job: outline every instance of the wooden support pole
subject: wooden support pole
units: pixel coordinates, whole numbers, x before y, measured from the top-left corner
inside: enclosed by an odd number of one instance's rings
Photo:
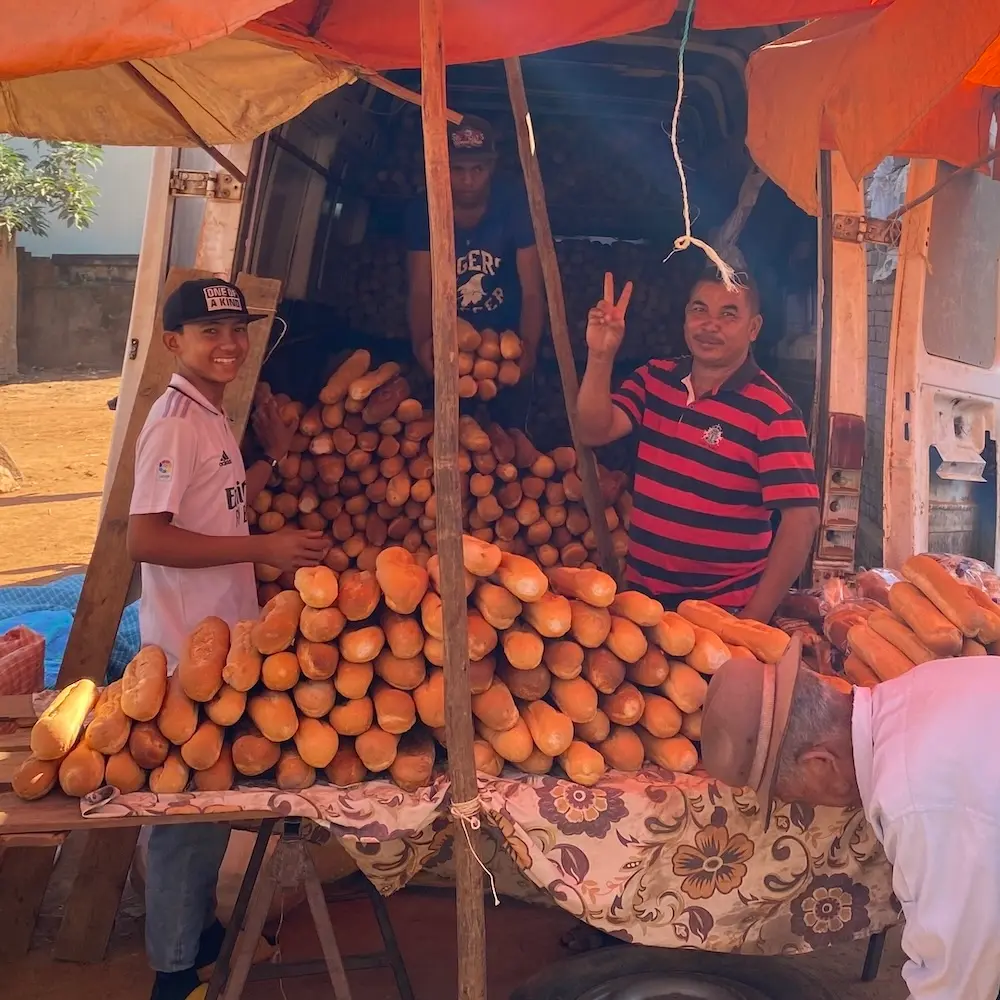
[[[513,57],[504,61],[517,135],[519,153],[527,191],[532,222],[545,285],[551,330],[574,447],[577,453],[578,469],[582,481],[584,500],[591,526],[595,532],[601,568],[619,582],[620,568],[605,517],[605,506],[600,493],[596,460],[591,449],[581,443],[577,428],[577,399],[579,386],[569,333],[562,283],[552,235],[541,173],[536,154],[533,133],[521,66],[519,58]]]
[[[434,481],[437,500],[437,534],[444,622],[444,664],[446,699],[446,732],[452,805],[478,802],[478,788],[473,749],[473,729],[468,679],[467,617],[462,546],[462,511],[458,462],[458,349],[454,230],[445,108],[445,64],[443,46],[443,0],[420,0],[420,27],[424,152],[429,215],[432,274],[434,383]],[[482,876],[475,850],[479,835],[471,822],[455,817],[454,828],[457,912],[458,1000],[486,1000],[485,922]]]

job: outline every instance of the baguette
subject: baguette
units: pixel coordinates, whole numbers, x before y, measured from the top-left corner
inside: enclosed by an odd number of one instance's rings
[[[723,640],[715,633],[706,628],[702,628],[696,625],[692,625],[696,639],[695,646],[685,658],[687,663],[701,673],[710,675],[715,673],[719,668],[731,658],[731,652]]]
[[[961,653],[963,634],[916,586],[907,582],[898,582],[889,589],[889,605],[893,612],[908,625],[923,644],[938,656],[943,657],[957,656]]]
[[[855,686],[872,687],[876,686],[880,681],[878,676],[857,654],[851,653],[844,660],[844,673],[848,680]]]
[[[121,681],[116,681],[103,690],[94,711],[94,718],[87,727],[84,738],[89,747],[109,756],[121,751],[127,742],[130,733],[131,721],[121,709]]]
[[[29,740],[32,753],[40,760],[53,760],[65,757],[78,741],[85,720],[97,702],[98,690],[93,681],[84,677],[65,688],[45,710],[32,727]]]
[[[42,760],[33,755],[25,760],[11,778],[11,788],[18,797],[26,801],[34,801],[47,795],[54,787],[57,781],[62,759]]]
[[[226,622],[216,616],[209,616],[202,620],[189,635],[177,667],[184,691],[193,701],[202,703],[211,701],[222,685],[224,671],[230,647],[230,629]]]
[[[149,645],[142,648],[127,666],[122,679],[122,694],[121,703],[123,711],[133,720],[143,722],[152,720],[158,713],[166,693],[167,679],[167,667],[166,658],[162,650],[156,646]]]
[[[62,791],[67,795],[75,797],[82,797],[102,786],[105,776],[105,756],[83,743],[79,744],[67,754],[59,766],[58,779]]]
[[[610,607],[612,613],[629,619],[640,626],[649,627],[655,627],[661,620],[664,614],[664,609],[660,603],[637,591],[623,591],[618,593]]]
[[[641,769],[645,755],[645,750],[640,738],[632,728],[616,725],[610,732],[607,738],[597,744],[596,748],[609,767],[621,771],[633,773]]]
[[[936,654],[921,642],[914,632],[889,611],[875,611],[867,620],[867,625],[878,634],[890,642],[909,659],[915,664],[927,662],[938,658]]]
[[[371,361],[370,353],[366,350],[356,350],[343,362],[330,378],[319,395],[319,401],[325,405],[333,405],[343,400],[352,382],[359,378],[367,372]]]
[[[677,612],[694,625],[715,633],[725,644],[742,646],[750,650],[754,657],[764,663],[777,663],[787,648],[790,638],[784,631],[751,619],[740,619],[724,609],[705,601],[689,600],[681,603]]]
[[[883,681],[889,680],[902,675],[914,666],[913,661],[882,636],[865,623],[859,623],[851,628],[848,634],[848,641],[851,652],[855,654]]]
[[[953,625],[960,629],[963,635],[969,638],[976,638],[983,629],[988,629],[989,625],[985,618],[984,611],[970,595],[964,586],[951,576],[943,566],[927,555],[917,555],[906,560],[902,568],[902,576],[921,591]]]
[[[597,783],[606,771],[606,762],[600,752],[587,744],[575,739],[566,751],[558,757],[559,762],[563,769],[571,780],[585,786],[591,786]]]
[[[981,643],[990,644],[1000,639],[1000,607],[983,591],[966,583],[965,588],[971,598],[983,611],[985,623],[978,636]]]
[[[676,613],[668,611],[664,613],[659,622],[652,626],[650,635],[654,643],[670,657],[675,658],[682,658],[691,653],[694,648],[696,639],[692,624]]]

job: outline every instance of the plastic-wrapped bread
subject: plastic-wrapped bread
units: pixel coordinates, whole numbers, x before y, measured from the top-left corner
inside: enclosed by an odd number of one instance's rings
[[[608,717],[613,724],[627,726],[635,726],[642,717],[645,705],[644,695],[633,685],[625,680],[612,694],[602,695],[599,699],[600,708]]]
[[[143,647],[127,666],[122,678],[121,706],[126,715],[136,721],[147,722],[155,718],[161,708],[167,685],[167,665],[165,656],[160,647],[149,645]],[[59,702],[58,698],[49,708],[56,706]]]
[[[67,753],[59,765],[58,780],[62,791],[67,795],[74,797],[83,797],[103,785],[105,774],[105,757],[82,742]]]
[[[686,663],[671,660],[669,676],[660,689],[661,693],[672,701],[684,713],[694,712],[703,706],[708,690],[708,684],[698,671]]]
[[[335,705],[328,717],[330,723],[341,737],[356,737],[370,728],[374,720],[374,706],[370,697],[365,696],[355,699],[351,699]]]
[[[978,638],[981,643],[990,644],[1000,639],[1000,607],[983,591],[969,584],[965,584],[965,590],[972,599],[980,608],[983,613],[984,624],[979,633]]]
[[[694,650],[696,639],[694,629],[690,622],[674,612],[664,612],[660,620],[650,631],[650,636],[655,644],[671,658],[684,658]]]
[[[606,771],[606,763],[600,752],[583,742],[575,740],[566,751],[559,757],[559,762],[563,769],[571,780],[586,786],[591,786],[597,783]]]
[[[367,775],[367,769],[356,752],[352,740],[343,740],[333,760],[325,769],[326,778],[335,786],[346,787],[364,781]]]
[[[567,750],[574,738],[574,725],[570,718],[544,701],[535,701],[522,706],[521,715],[528,728],[535,746],[547,756],[556,757]]]
[[[641,739],[632,728],[616,724],[611,730],[607,738],[595,745],[608,767],[625,772],[635,772],[641,769],[645,756],[645,752]]]
[[[259,681],[263,658],[253,643],[253,631],[256,621],[241,621],[232,626],[230,646],[222,674],[223,682],[236,690],[246,692],[255,686]]]
[[[418,729],[401,735],[395,756],[389,768],[391,779],[404,791],[414,792],[431,784],[435,759],[435,749],[433,740],[429,733]]]
[[[295,572],[294,581],[295,587],[307,608],[322,609],[331,607],[337,599],[338,593],[338,579],[335,573],[323,564],[313,567],[301,567]]]
[[[698,753],[692,742],[687,737],[679,735],[666,739],[657,738],[640,726],[636,731],[644,746],[647,758],[655,764],[669,771],[684,773],[689,773],[694,770],[698,763]]]
[[[591,683],[582,677],[567,680],[553,678],[551,686],[552,699],[561,711],[575,723],[590,723],[598,714],[598,693]]]
[[[121,681],[115,681],[101,692],[94,710],[94,717],[86,729],[84,739],[88,746],[108,756],[112,755],[123,749],[127,742],[131,727],[131,721],[125,714],[121,707]]]

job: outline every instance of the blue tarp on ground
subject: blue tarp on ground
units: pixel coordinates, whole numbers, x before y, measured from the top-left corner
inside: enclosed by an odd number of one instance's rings
[[[55,685],[84,580],[83,573],[43,584],[0,587],[0,636],[17,625],[23,625],[44,636],[46,643],[44,668],[46,689]],[[108,665],[108,680],[117,679],[140,648],[140,638],[138,616],[138,601],[125,608]]]

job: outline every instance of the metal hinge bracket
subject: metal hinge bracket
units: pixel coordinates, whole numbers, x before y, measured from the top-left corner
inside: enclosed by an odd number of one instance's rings
[[[833,215],[833,240],[861,244],[868,243],[889,246],[897,246],[901,229],[901,219],[889,220],[875,219],[862,215],[837,214]]]
[[[200,197],[225,201],[240,201],[243,193],[243,184],[229,173],[182,169],[173,169],[170,178],[170,195],[174,197]]]

